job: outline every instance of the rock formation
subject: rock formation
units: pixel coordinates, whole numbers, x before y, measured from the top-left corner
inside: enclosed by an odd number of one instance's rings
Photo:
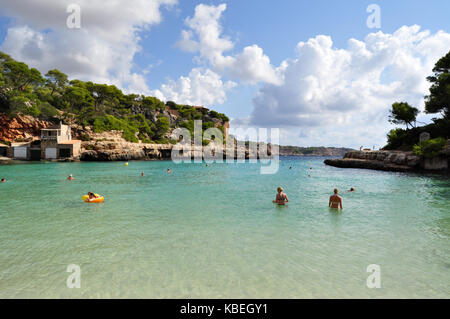
[[[355,151],[347,152],[342,159],[326,159],[324,163],[331,166],[346,168],[363,168],[379,170],[405,172],[419,171],[423,170],[436,171],[448,171],[449,166],[448,163],[450,159],[450,146],[448,145],[438,156],[431,158],[422,158],[413,154],[413,152],[395,151],[386,151],[382,150],[378,151]]]

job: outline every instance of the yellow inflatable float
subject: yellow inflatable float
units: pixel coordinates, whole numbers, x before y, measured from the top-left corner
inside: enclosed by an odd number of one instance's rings
[[[102,203],[104,201],[104,197],[98,194],[94,193],[94,196],[95,194],[96,198],[89,199],[89,195],[84,195],[82,196],[82,200],[88,203]]]

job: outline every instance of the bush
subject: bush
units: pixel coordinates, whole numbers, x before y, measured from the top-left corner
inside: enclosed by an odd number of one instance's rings
[[[431,139],[428,140],[417,144],[413,146],[413,151],[416,155],[428,158],[437,156],[441,150],[443,150],[444,146],[446,145],[446,141],[444,138],[440,137],[439,138]]]
[[[25,107],[23,111],[24,114],[30,115],[34,117],[40,117],[38,116],[42,113],[41,112],[38,107],[34,104],[33,105]]]
[[[137,143],[139,141],[135,135],[135,133],[139,130],[131,125],[124,119],[120,119],[115,117],[111,115],[107,115],[105,116],[96,118],[94,122],[94,132],[99,133],[112,130],[122,131],[122,137],[129,142],[133,142]]]
[[[83,141],[91,141],[92,139],[88,134],[84,133],[83,133],[80,138],[82,142]]]
[[[47,102],[43,102],[45,103],[40,103],[39,108],[40,113],[41,117],[48,118],[56,117],[60,115],[59,114],[58,110]]]

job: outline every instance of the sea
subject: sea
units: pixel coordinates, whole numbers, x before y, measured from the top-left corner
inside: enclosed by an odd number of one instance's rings
[[[0,178],[6,178],[6,183],[0,183],[0,298],[450,298],[450,179],[446,176],[336,168],[324,165],[322,157],[280,157],[276,174],[261,174],[262,162],[226,163],[176,163],[169,161],[91,162],[63,163],[46,162],[0,165]],[[328,202],[334,188],[338,188],[343,200],[343,210],[328,209]],[[284,207],[272,203],[278,186],[282,186],[290,201]],[[86,203],[80,198],[88,192],[100,193],[106,199],[102,204]],[[68,174],[73,174],[74,180],[67,180]]]

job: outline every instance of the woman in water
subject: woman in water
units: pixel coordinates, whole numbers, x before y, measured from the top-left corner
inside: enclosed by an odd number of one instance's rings
[[[336,187],[334,190],[334,194],[330,196],[329,203],[329,208],[340,209],[338,208],[343,209],[342,204],[342,199],[339,195],[338,197],[338,190]]]
[[[283,188],[282,187],[278,187],[277,189],[277,193],[276,198],[273,202],[278,204],[279,205],[284,205],[289,201],[287,195],[283,192]]]

